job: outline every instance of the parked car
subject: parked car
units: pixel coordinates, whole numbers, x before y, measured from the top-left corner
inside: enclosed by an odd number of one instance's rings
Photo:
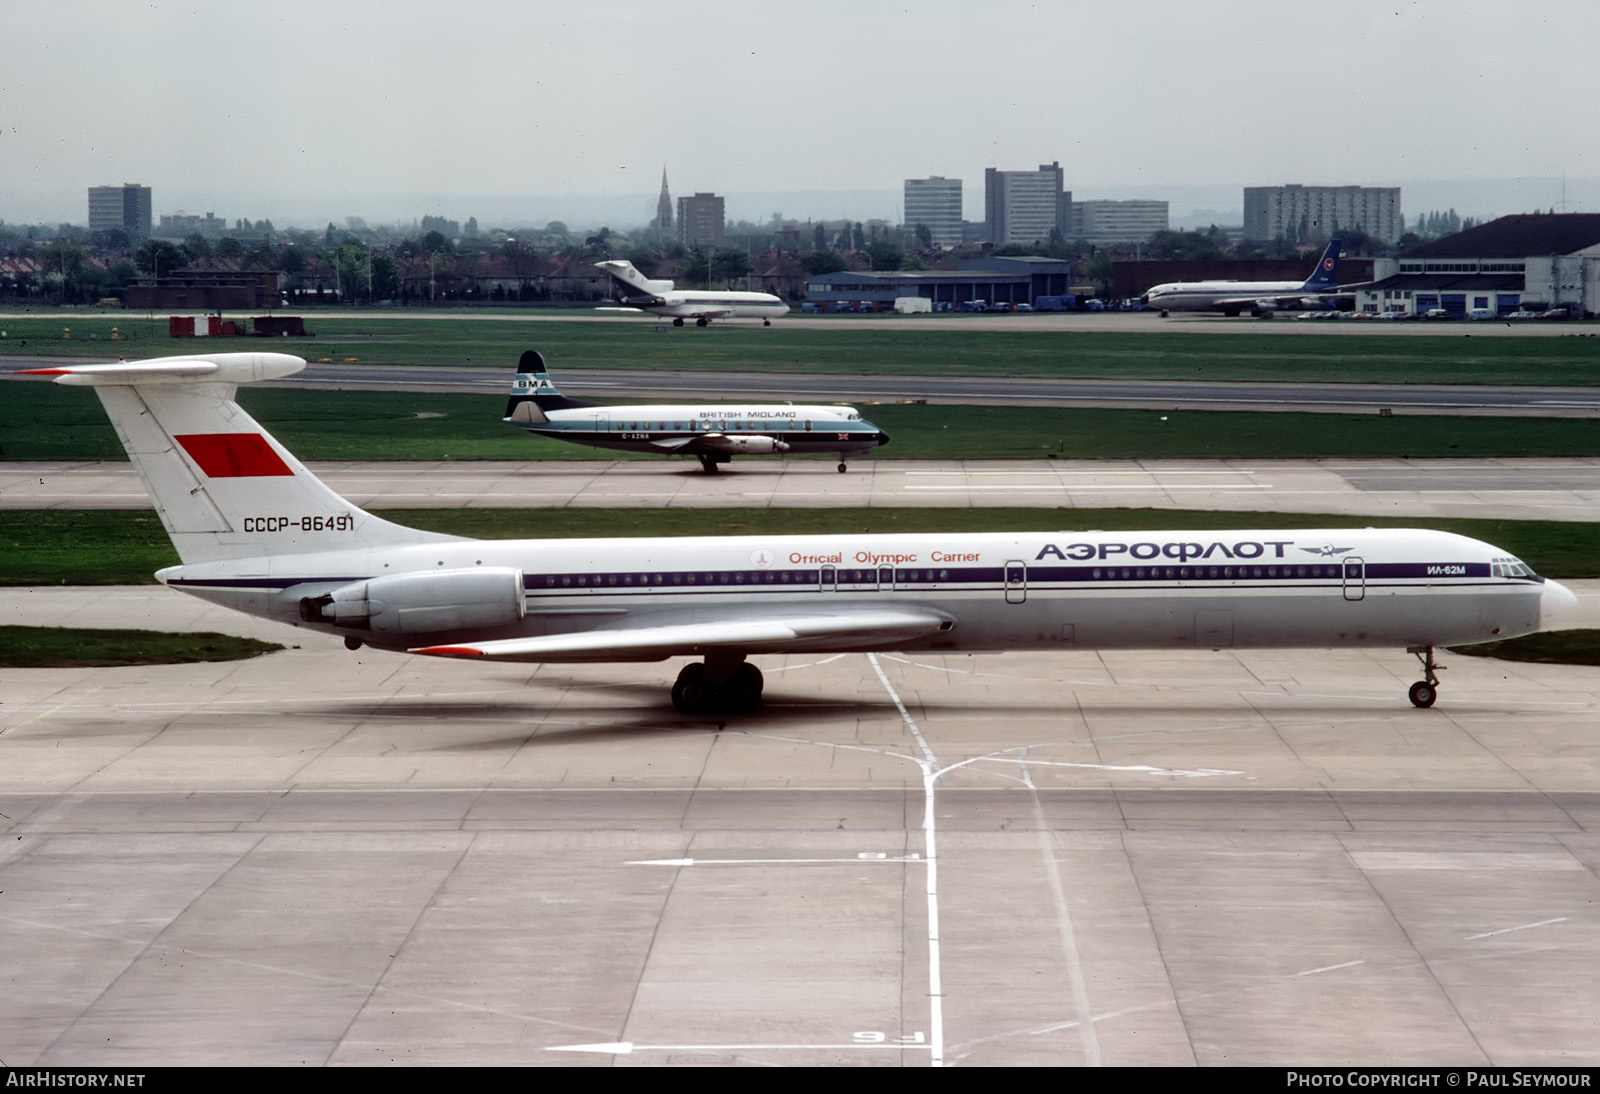
[[[1475,308],[1468,311],[1466,318],[1470,321],[1491,321],[1498,319],[1498,314],[1493,308]]]
[[[1447,309],[1440,307],[1435,307],[1426,310],[1420,317],[1425,320],[1449,320],[1453,318],[1452,313]]]

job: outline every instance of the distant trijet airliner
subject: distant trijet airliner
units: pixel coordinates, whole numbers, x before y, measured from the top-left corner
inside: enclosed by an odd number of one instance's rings
[[[619,291],[618,300],[625,308],[600,308],[607,311],[639,311],[672,318],[674,326],[682,326],[685,319],[692,319],[702,328],[714,319],[737,318],[761,318],[764,325],[770,325],[770,320],[785,314],[790,310],[778,297],[769,293],[725,290],[679,290],[673,280],[646,279],[630,262],[623,260],[606,260],[594,264],[610,275]]]

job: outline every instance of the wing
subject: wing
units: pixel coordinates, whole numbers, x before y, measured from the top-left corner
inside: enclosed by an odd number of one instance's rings
[[[694,318],[717,319],[737,317],[737,312],[731,308],[723,307],[710,307],[706,308],[697,308],[676,313],[686,318]]]
[[[895,644],[950,629],[956,624],[949,615],[925,609],[865,608],[678,623],[607,626],[581,632],[414,648],[410,652],[425,655],[525,662],[655,660],[720,650],[760,653],[839,649],[894,648]]]

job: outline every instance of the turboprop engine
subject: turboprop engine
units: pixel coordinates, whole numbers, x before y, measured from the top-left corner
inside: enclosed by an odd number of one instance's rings
[[[763,435],[746,435],[708,434],[701,438],[701,445],[732,454],[749,455],[771,454],[788,451],[790,446],[774,437]]]

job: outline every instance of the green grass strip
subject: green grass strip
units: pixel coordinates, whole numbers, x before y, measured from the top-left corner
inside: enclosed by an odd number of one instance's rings
[[[210,632],[176,633],[129,629],[62,628],[0,626],[0,668],[51,668],[178,664],[240,660],[283,649],[282,645]]]
[[[1515,661],[1567,665],[1600,666],[1600,629],[1576,629],[1540,633],[1501,641],[1449,648],[1453,653]]]

